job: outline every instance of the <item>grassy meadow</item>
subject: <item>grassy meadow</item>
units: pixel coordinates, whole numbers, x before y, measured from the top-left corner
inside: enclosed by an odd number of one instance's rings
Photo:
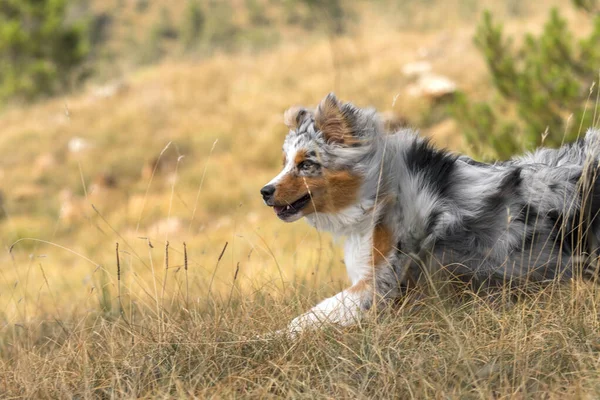
[[[176,49],[156,63],[140,65],[110,57],[111,72],[73,93],[28,104],[6,104],[0,115],[0,398],[264,398],[598,398],[600,394],[599,287],[581,282],[551,287],[516,302],[489,303],[472,294],[456,297],[442,284],[436,284],[423,296],[408,300],[376,317],[370,314],[360,326],[347,329],[332,327],[291,340],[284,337],[256,338],[285,326],[288,320],[348,285],[339,242],[301,222],[284,225],[261,201],[258,190],[278,172],[285,129],[281,114],[292,104],[314,105],[330,91],[361,106],[372,106],[403,119],[442,146],[478,157],[455,121],[432,100],[407,93],[415,79],[402,73],[404,65],[419,61],[430,62],[432,71],[453,80],[462,91],[481,101],[494,97],[486,65],[471,40],[482,8],[489,6],[504,22],[507,33],[539,32],[552,5],[563,7],[568,23],[587,30],[578,13],[561,0],[530,7],[515,1],[483,3],[459,0],[411,2],[386,9],[379,3],[357,7],[353,28],[339,37],[275,25],[279,39],[260,46],[223,51],[217,47],[195,57],[178,55]],[[127,9],[115,17],[116,27],[108,45],[117,56],[131,51],[130,36],[142,36],[149,20]],[[92,6],[109,13],[114,2],[97,1]],[[232,16],[246,24],[247,15]],[[182,9],[173,5],[173,19]]]

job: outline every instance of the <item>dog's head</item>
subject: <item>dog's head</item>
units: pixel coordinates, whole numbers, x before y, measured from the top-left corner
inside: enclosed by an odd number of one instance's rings
[[[290,129],[283,146],[283,170],[260,190],[266,204],[272,207],[279,218],[287,222],[291,222],[316,212],[333,214],[356,203],[362,183],[363,177],[357,165],[361,152],[370,142],[372,137],[380,129],[374,110],[361,110],[348,103],[342,103],[332,93],[325,97],[314,111],[299,107],[288,109],[284,115],[285,124]]]

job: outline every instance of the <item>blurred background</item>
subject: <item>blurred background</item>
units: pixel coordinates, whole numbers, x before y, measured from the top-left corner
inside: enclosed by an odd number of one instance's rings
[[[416,127],[440,146],[464,152],[480,160],[501,159],[542,144],[553,146],[575,138],[599,120],[597,84],[600,66],[600,3],[590,0],[550,0],[546,2],[453,0],[383,0],[369,1],[321,0],[0,0],[0,246],[0,326],[50,312],[65,314],[87,310],[114,311],[117,292],[124,303],[151,301],[157,289],[199,303],[212,294],[265,290],[273,297],[285,291],[290,280],[311,285],[345,286],[345,271],[337,245],[302,222],[285,225],[262,204],[258,191],[280,168],[282,142],[286,133],[281,113],[292,104],[315,106],[329,91],[360,106],[376,106],[391,128]],[[184,263],[184,241],[189,255]]]

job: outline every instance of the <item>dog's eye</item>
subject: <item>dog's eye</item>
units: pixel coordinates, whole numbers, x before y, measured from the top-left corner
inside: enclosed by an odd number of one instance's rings
[[[305,171],[316,165],[317,164],[309,160],[305,160],[300,163],[297,166],[299,170],[303,170]]]

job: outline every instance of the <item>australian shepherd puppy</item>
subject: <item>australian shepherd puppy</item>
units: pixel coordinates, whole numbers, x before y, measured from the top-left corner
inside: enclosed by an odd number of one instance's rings
[[[326,322],[347,325],[357,320],[361,313],[376,304],[384,305],[399,297],[425,273],[434,273],[441,270],[484,287],[569,280],[596,263],[594,256],[598,247],[600,232],[600,187],[596,175],[600,150],[600,130],[589,130],[583,139],[557,149],[543,149],[503,162],[486,164],[436,148],[409,129],[386,133],[375,110],[358,108],[350,103],[342,103],[332,93],[324,98],[315,110],[298,107],[286,111],[284,118],[289,131],[283,145],[283,170],[260,190],[264,201],[282,221],[292,222],[304,217],[313,227],[345,238],[345,263],[351,286],[291,321],[289,329],[292,333]]]

